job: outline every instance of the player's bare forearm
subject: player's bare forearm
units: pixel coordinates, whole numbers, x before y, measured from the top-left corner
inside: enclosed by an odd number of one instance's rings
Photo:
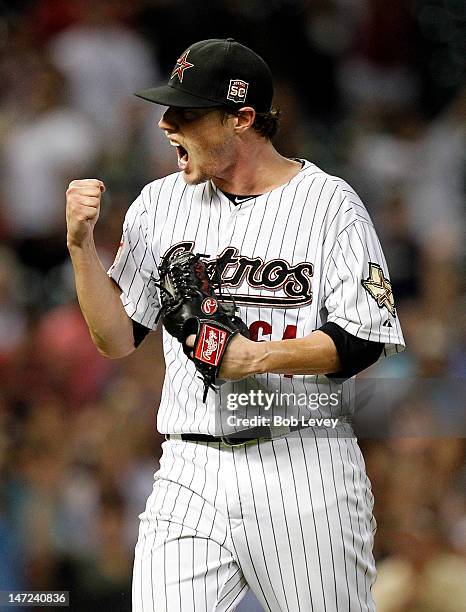
[[[134,340],[132,324],[124,309],[120,299],[120,291],[116,284],[108,277],[96,251],[93,235],[93,231],[99,217],[102,193],[106,190],[104,183],[98,179],[82,179],[71,181],[66,194],[67,243],[73,264],[78,300],[93,341],[100,353],[110,358],[124,357],[134,350]]]
[[[293,339],[256,343],[260,346],[256,351],[255,373],[270,373],[304,375],[311,375],[333,373],[340,370],[340,362],[334,342],[327,334],[318,330],[305,337]]]
[[[69,249],[74,269],[77,294],[80,307],[89,329],[93,341],[100,353],[109,358],[116,358],[123,357],[134,351],[134,340],[131,320],[126,313],[120,299],[120,289],[107,275],[98,257],[93,241],[78,247],[69,245]]]
[[[320,331],[316,331],[303,338],[264,342],[253,342],[238,334],[231,342],[224,356],[219,377],[228,380],[235,380],[262,373],[270,373],[304,375],[311,375],[333,373],[340,370],[340,362],[334,342],[328,335]],[[189,347],[194,345],[195,336],[191,336],[186,340]]]

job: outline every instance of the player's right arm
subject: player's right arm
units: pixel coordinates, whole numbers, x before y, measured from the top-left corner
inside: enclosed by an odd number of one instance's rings
[[[77,294],[80,307],[89,329],[93,341],[100,353],[109,358],[117,358],[127,356],[135,350],[132,322],[126,313],[120,298],[121,291],[117,284],[108,276],[98,256],[94,241],[94,228],[99,216],[102,193],[106,190],[104,183],[96,178],[71,181],[66,194],[67,243],[73,265]]]

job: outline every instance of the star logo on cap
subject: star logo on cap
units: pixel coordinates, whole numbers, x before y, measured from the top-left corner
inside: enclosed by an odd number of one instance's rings
[[[369,277],[362,281],[362,285],[377,302],[380,309],[386,307],[390,314],[395,317],[396,313],[391,284],[389,280],[385,278],[382,268],[377,264],[369,262]]]
[[[187,57],[190,51],[189,49],[183,53],[177,60],[176,64],[171,75],[170,79],[174,78],[175,75],[178,76],[179,81],[182,82],[183,81],[184,71],[187,69],[191,68],[195,65],[187,61]]]

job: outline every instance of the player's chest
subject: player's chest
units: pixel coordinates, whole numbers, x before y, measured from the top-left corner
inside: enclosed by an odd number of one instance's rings
[[[318,225],[312,226],[302,210],[287,206],[280,202],[267,201],[263,198],[256,201],[246,202],[239,206],[213,199],[199,203],[182,200],[177,209],[168,211],[159,231],[154,236],[154,252],[163,257],[175,249],[188,250],[206,255],[210,259],[217,259],[222,270],[228,276],[237,278],[247,276],[252,285],[260,280],[281,285],[283,275],[296,266],[312,268],[319,257],[319,251],[314,247],[320,238]]]
[[[308,220],[299,208],[294,210],[277,202],[246,202],[241,207],[213,201],[207,205],[190,207],[183,202],[176,214],[172,212],[158,238],[157,250],[161,257],[177,252],[188,251],[204,254],[211,263],[211,271],[216,273],[221,280],[223,289],[236,296],[236,301],[245,307],[298,308],[311,304],[313,279],[320,256],[314,247],[318,236],[318,225],[315,232],[311,231]]]

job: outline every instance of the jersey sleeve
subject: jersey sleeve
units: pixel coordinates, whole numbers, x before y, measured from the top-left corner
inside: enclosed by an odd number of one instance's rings
[[[150,246],[147,241],[148,231],[148,213],[141,194],[131,206],[126,214],[121,241],[114,261],[107,273],[118,285],[122,291],[121,298],[125,310],[130,318],[140,324],[150,329],[156,329],[156,319],[160,306],[157,290],[154,280],[154,272],[156,265]]]
[[[396,310],[386,262],[374,227],[369,220],[356,220],[338,234],[329,259],[325,284],[324,301],[328,322],[333,322],[354,336],[367,340],[384,344],[384,355],[390,355],[402,351],[405,344]]]

